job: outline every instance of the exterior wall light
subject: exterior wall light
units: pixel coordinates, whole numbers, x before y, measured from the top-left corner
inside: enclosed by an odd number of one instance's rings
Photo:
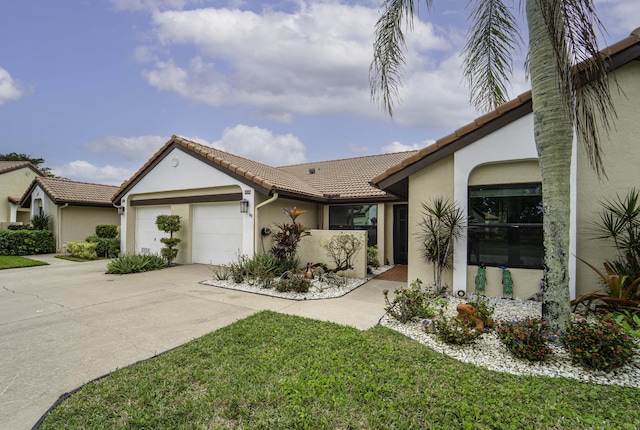
[[[245,199],[244,199],[240,201],[240,213],[248,213],[249,209],[249,201]]]

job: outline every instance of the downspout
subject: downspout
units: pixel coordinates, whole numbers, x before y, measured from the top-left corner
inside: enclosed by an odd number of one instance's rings
[[[59,253],[62,248],[62,213],[61,215],[62,209],[63,209],[69,206],[69,203],[66,203],[65,205],[58,207],[58,221],[57,219],[58,227],[58,251]]]
[[[271,198],[255,206],[254,211],[254,238],[257,232],[257,229],[259,225],[258,220],[259,222],[259,209],[274,202],[279,199],[279,194],[276,192]],[[254,239],[254,253],[256,252],[257,243]],[[260,239],[262,239],[260,231]]]

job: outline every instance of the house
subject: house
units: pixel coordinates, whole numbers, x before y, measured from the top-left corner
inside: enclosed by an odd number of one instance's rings
[[[487,264],[487,295],[502,295],[502,266],[508,267],[512,274],[515,296],[529,298],[539,291],[542,277],[543,246],[542,242],[541,177],[534,140],[531,92],[527,92],[444,137],[371,180],[375,186],[408,200],[409,237],[419,230],[422,204],[437,196],[444,196],[457,203],[469,216],[466,233],[456,244],[454,252],[454,268],[445,281],[456,290],[471,292],[475,290],[475,279],[480,263]],[[591,168],[584,150],[575,141],[572,165],[571,228],[570,252],[601,268],[604,261],[615,257],[615,251],[601,241],[593,240],[592,226],[601,210],[600,202],[613,197],[618,193],[623,196],[629,189],[640,185],[637,174],[640,155],[640,27],[628,37],[605,49],[603,53],[609,57],[613,71],[609,76],[617,117],[615,126],[604,143],[604,165],[608,179],[600,181]],[[570,270],[571,296],[600,287],[599,278],[586,266],[572,258]],[[428,283],[433,279],[433,269],[421,260],[418,241],[412,240],[408,250],[408,280],[420,279]]]
[[[4,229],[10,223],[19,223],[28,224],[30,221],[30,212],[20,208],[18,202],[24,191],[35,178],[44,176],[44,174],[32,164],[27,161],[0,161],[0,229]]]
[[[120,221],[118,210],[111,202],[111,198],[118,189],[117,185],[113,186],[81,182],[49,177],[35,177],[18,202],[19,206],[24,210],[29,210],[29,218],[36,215],[45,214],[49,216],[52,230],[56,239],[56,248],[58,252],[62,251],[64,243],[71,241],[84,241],[87,236],[95,235],[95,227],[100,224],[112,224],[119,225]]]
[[[121,208],[121,248],[123,252],[159,253],[162,247],[160,240],[164,236],[155,225],[155,218],[161,214],[181,215],[182,227],[176,236],[182,239],[176,262],[181,263],[224,264],[235,260],[239,254],[250,254],[268,251],[272,246],[270,232],[275,231],[277,223],[291,221],[281,210],[294,207],[308,211],[297,220],[308,227],[321,230],[366,230],[369,245],[378,245],[380,260],[398,263],[406,262],[407,243],[406,202],[394,195],[369,185],[370,179],[417,152],[415,151],[303,164],[276,168],[179,137],[174,135],[144,166],[119,188],[111,202]]]

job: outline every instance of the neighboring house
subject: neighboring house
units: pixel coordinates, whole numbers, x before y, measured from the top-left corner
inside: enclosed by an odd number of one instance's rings
[[[281,210],[294,207],[308,211],[297,220],[309,228],[327,230],[367,230],[369,245],[378,245],[381,262],[406,262],[407,243],[406,202],[369,184],[368,180],[417,152],[396,153],[275,168],[179,137],[174,136],[135,174],[121,186],[111,201],[122,208],[121,235],[123,252],[159,253],[162,246],[159,239],[166,235],[158,231],[154,221],[159,214],[173,214],[182,216],[182,229],[175,235],[182,239],[176,262],[181,263],[224,264],[235,260],[239,254],[250,254],[268,251],[273,245],[268,231],[276,231],[276,223],[291,221]]]
[[[512,272],[515,297],[530,297],[540,290],[543,259],[540,173],[534,139],[531,94],[527,92],[427,147],[371,180],[379,188],[409,200],[409,238],[418,231],[421,218],[422,203],[438,196],[444,196],[460,205],[469,216],[466,234],[456,243],[453,272],[448,273],[447,283],[457,290],[474,291],[479,262],[487,265],[488,295],[502,295],[501,266],[507,266]],[[589,268],[574,259],[575,254],[601,268],[604,260],[615,257],[615,250],[601,240],[594,240],[591,228],[601,210],[601,201],[625,194],[632,187],[640,187],[637,173],[640,161],[640,27],[626,38],[602,51],[610,57],[613,72],[610,76],[611,90],[618,117],[608,139],[603,139],[604,161],[607,178],[600,181],[590,166],[581,144],[575,143],[572,164],[571,257],[570,277],[571,296],[600,287],[599,278]],[[410,239],[408,280],[419,278],[429,284],[433,279],[433,269],[421,260],[418,241]]]
[[[36,215],[45,214],[50,217],[50,227],[56,238],[56,248],[58,252],[62,252],[63,244],[70,241],[84,241],[86,237],[95,234],[95,227],[100,224],[112,224],[119,225],[120,219],[117,208],[112,205],[111,198],[118,189],[117,185],[113,186],[73,181],[48,177],[37,177],[32,182],[22,197],[19,201],[20,208],[30,210],[30,218]]]
[[[20,208],[18,202],[24,191],[34,179],[45,175],[28,161],[0,161],[0,229],[4,229],[10,223],[17,223],[29,224],[30,220],[30,211]]]

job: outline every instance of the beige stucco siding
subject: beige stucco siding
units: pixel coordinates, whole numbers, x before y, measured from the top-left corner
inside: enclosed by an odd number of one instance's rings
[[[604,162],[607,178],[600,181],[589,165],[584,149],[580,148],[578,153],[577,192],[577,255],[602,269],[605,260],[615,258],[616,254],[613,248],[601,240],[594,240],[591,225],[596,221],[601,210],[600,201],[615,198],[616,194],[623,196],[633,187],[640,190],[640,181],[637,176],[640,162],[640,62],[635,61],[615,71],[615,76],[620,87],[618,92],[613,85],[612,90],[618,118],[615,122],[615,127],[608,137],[603,138]],[[576,268],[577,292],[579,293],[600,287],[599,278],[593,271],[579,261]]]
[[[62,243],[73,241],[84,241],[87,236],[95,235],[95,229],[97,225],[104,224],[110,224],[119,225],[120,219],[116,208],[72,206],[59,206],[53,221],[54,225],[54,232],[56,233],[58,249],[60,252]]]
[[[11,205],[7,198],[10,196],[20,198],[27,190],[27,189],[33,180],[37,175],[34,171],[26,167],[1,174],[0,175],[0,189],[1,193],[0,198],[0,222],[9,222],[11,213]]]
[[[419,230],[419,224],[422,218],[422,203],[426,203],[437,197],[443,197],[453,200],[453,175],[454,163],[453,156],[449,156],[414,174],[409,177],[409,189],[408,216],[409,223],[408,252],[408,282],[418,279],[422,280],[424,285],[432,285],[434,278],[433,266],[425,263],[420,254],[420,243],[416,234]],[[442,282],[452,285],[452,273],[444,273]]]
[[[261,253],[269,251],[273,245],[273,240],[268,236],[261,236],[261,230],[267,226],[274,234],[278,229],[276,223],[291,223],[291,218],[284,213],[282,209],[293,209],[304,210],[308,211],[299,216],[296,220],[306,227],[312,229],[317,229],[322,228],[323,206],[316,204],[288,199],[277,199],[271,203],[261,207],[257,215],[258,219],[255,229],[256,238],[255,253]]]
[[[469,176],[468,186],[484,185],[541,182],[540,168],[537,160],[523,160],[521,161],[514,161],[486,164],[476,167]]]

